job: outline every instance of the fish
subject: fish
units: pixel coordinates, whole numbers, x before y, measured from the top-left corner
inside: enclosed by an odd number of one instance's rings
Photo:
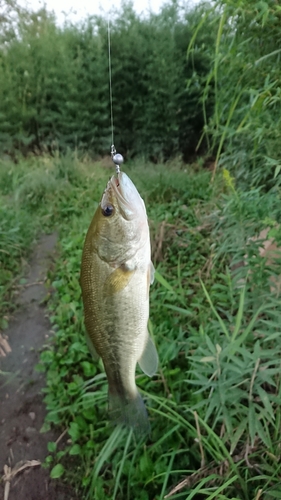
[[[149,290],[154,278],[154,269],[151,258],[150,234],[145,204],[134,184],[126,173],[120,172],[116,178],[115,174],[110,178],[87,232],[83,248],[80,279],[84,309],[84,319],[88,346],[94,360],[102,359],[108,382],[108,396],[109,416],[114,423],[124,425],[142,434],[149,432],[150,426],[145,405],[138,391],[135,380],[135,374],[137,362],[145,374],[151,378],[158,370],[158,358],[156,348],[148,332],[149,306]]]

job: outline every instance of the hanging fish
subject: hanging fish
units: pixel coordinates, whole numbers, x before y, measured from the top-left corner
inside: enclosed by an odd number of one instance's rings
[[[153,280],[154,270],[151,260],[150,237],[146,211],[144,203],[133,183],[125,173],[121,172],[116,176],[111,176],[87,233],[84,245],[81,270],[81,284],[88,345],[94,359],[102,358],[108,381],[109,409],[110,415],[114,422],[124,424],[141,432],[147,432],[150,428],[144,403],[138,392],[135,381],[135,371],[137,362],[145,374],[151,377],[156,373],[158,364],[157,352],[147,330],[149,311],[149,288]]]

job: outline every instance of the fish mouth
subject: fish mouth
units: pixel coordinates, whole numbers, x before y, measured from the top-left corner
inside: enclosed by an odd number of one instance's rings
[[[124,172],[120,172],[118,177],[114,176],[110,179],[110,187],[112,188],[117,200],[118,205],[121,212],[124,217],[129,220],[137,216],[147,215],[146,214],[144,203],[132,181],[130,179]]]

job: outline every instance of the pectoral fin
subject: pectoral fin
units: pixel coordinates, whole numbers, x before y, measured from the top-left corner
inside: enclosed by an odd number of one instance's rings
[[[149,335],[147,337],[147,342],[144,350],[141,357],[138,361],[139,365],[142,370],[147,376],[151,377],[156,373],[158,366],[158,355],[155,346],[152,341]]]
[[[154,281],[155,268],[154,267],[152,262],[150,262],[150,264],[148,268],[147,277],[147,299],[149,296],[149,292],[150,286]]]
[[[150,262],[150,284],[153,284],[154,280],[155,270],[154,266],[152,262]]]
[[[105,296],[109,296],[121,291],[127,286],[135,272],[135,270],[130,270],[125,265],[119,267],[113,271],[105,281],[104,288],[103,292]]]

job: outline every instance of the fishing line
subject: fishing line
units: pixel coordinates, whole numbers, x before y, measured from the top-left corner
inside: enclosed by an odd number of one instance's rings
[[[110,20],[108,17],[108,55],[109,77],[109,82],[110,104],[111,127],[111,143],[112,141],[111,150],[111,156],[113,161],[115,165],[117,178],[120,172],[120,166],[123,162],[124,160],[122,155],[117,153],[116,154],[116,149],[114,145],[114,129],[113,108],[112,85],[112,74],[111,51],[111,47],[110,24]]]
[[[110,101],[110,105],[111,121],[111,125],[112,149],[114,146],[114,129],[113,112],[113,108],[112,89],[112,78],[111,59],[111,48],[110,29],[110,21],[108,18],[108,55],[109,75],[109,81]]]

